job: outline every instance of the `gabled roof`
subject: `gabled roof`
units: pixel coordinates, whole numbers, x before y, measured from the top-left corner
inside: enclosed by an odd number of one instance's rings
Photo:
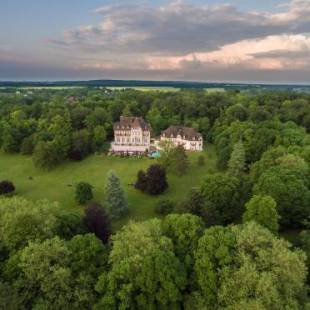
[[[164,131],[163,131],[161,135],[162,137],[171,138],[176,138],[179,136],[181,136],[181,138],[191,141],[194,140],[199,140],[203,136],[199,133],[193,128],[181,126],[171,126]]]
[[[119,122],[114,123],[113,128],[116,129],[123,129],[140,128],[145,131],[150,131],[151,129],[151,128],[150,124],[145,121],[142,117],[129,117],[121,116]]]

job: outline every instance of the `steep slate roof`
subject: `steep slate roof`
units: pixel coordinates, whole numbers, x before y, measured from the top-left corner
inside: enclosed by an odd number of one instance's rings
[[[121,116],[119,122],[114,123],[113,128],[116,129],[122,129],[141,128],[145,131],[151,130],[151,128],[150,124],[145,121],[142,117],[127,117]]]
[[[199,140],[201,137],[202,139],[202,135],[199,133],[193,128],[181,126],[170,126],[169,128],[162,132],[162,136],[168,138],[172,137],[175,138],[179,135],[184,139],[191,141],[194,140]]]

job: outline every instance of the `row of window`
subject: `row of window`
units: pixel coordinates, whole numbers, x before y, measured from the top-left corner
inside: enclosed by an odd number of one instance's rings
[[[147,139],[141,139],[137,137],[134,137],[133,139],[121,137],[116,137],[115,140],[117,143],[141,143],[141,142],[145,144],[149,143],[149,139],[145,138]]]

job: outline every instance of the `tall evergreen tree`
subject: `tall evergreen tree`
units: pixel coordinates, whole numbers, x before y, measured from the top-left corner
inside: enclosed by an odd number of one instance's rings
[[[121,186],[120,181],[118,177],[115,172],[111,170],[108,173],[106,181],[105,194],[105,204],[104,204],[108,211],[111,218],[118,218],[125,214],[128,210],[128,205],[126,197],[124,192]]]
[[[234,146],[231,155],[230,159],[228,163],[228,170],[229,174],[236,177],[240,177],[244,171],[245,169],[245,152],[242,140],[239,140]]]

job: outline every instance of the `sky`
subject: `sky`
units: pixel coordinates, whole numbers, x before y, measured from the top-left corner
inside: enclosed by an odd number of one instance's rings
[[[113,79],[169,80],[220,82],[277,83],[303,83],[310,84],[310,0],[125,0],[0,0],[0,80],[68,80]]]

